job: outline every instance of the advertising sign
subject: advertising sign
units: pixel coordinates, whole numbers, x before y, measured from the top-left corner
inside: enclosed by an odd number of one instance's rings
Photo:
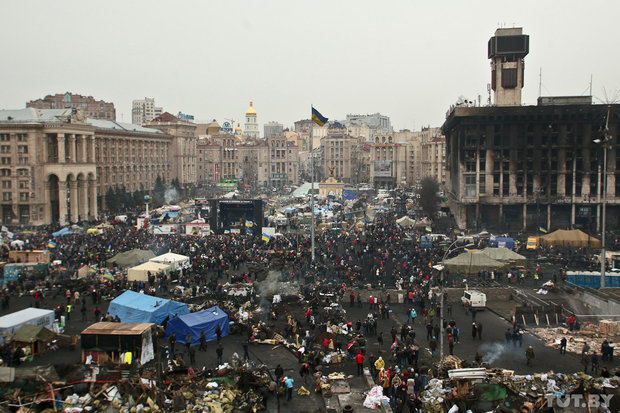
[[[375,160],[374,163],[374,176],[377,177],[391,177],[392,175],[392,161],[390,160]]]
[[[233,128],[230,122],[226,121],[225,121],[220,128],[220,132],[223,133],[231,133],[233,132]]]

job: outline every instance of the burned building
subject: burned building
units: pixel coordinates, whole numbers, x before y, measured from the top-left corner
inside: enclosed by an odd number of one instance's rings
[[[539,226],[549,230],[560,228],[581,228],[588,232],[600,232],[603,186],[603,147],[599,141],[607,139],[607,224],[609,229],[618,228],[620,212],[620,180],[616,179],[620,166],[617,160],[618,141],[616,137],[620,121],[620,105],[593,105],[589,97],[539,98],[537,106],[456,107],[450,111],[443,126],[447,142],[446,154],[449,177],[448,187],[451,209],[460,227],[507,231],[536,231]],[[609,127],[605,135],[605,125],[609,114]]]
[[[451,209],[460,227],[502,231],[534,231],[538,229],[581,228],[588,232],[600,232],[603,202],[607,207],[606,223],[612,229],[619,227],[620,181],[616,179],[616,171],[620,170],[616,157],[620,105],[592,105],[592,96],[539,97],[537,106],[521,106],[521,93],[524,83],[524,58],[529,52],[529,36],[524,35],[521,28],[500,28],[488,42],[488,57],[491,61],[491,88],[495,91],[493,105],[482,107],[468,104],[453,106],[448,112],[442,129],[446,139],[446,168],[449,174],[447,186]],[[604,154],[608,156],[604,173]]]

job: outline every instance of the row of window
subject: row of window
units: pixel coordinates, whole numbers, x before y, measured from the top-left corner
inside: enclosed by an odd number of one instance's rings
[[[20,192],[19,195],[19,201],[22,202],[28,202],[30,199],[30,193],[28,192]],[[3,192],[2,195],[2,200],[5,201],[12,201],[12,192]]]
[[[12,181],[10,180],[2,180],[1,183],[2,189],[11,189],[12,187]],[[29,189],[30,187],[30,182],[28,181],[19,181],[19,189]]]
[[[27,142],[28,135],[26,134],[17,134],[13,135],[15,136],[17,142]],[[10,134],[0,134],[0,142],[8,142],[12,139]]]
[[[28,146],[26,145],[18,145],[17,148],[17,153],[20,154],[27,154],[28,152]],[[7,153],[11,153],[11,145],[0,145],[0,153],[7,154]]]
[[[0,157],[0,164],[5,165],[11,165],[12,163],[12,158],[10,157]],[[27,165],[29,162],[28,157],[18,157],[18,164],[21,165]]]

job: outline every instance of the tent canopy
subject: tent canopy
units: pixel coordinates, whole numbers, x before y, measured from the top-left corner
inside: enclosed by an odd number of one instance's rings
[[[544,246],[550,247],[558,246],[565,247],[575,247],[579,248],[583,247],[596,248],[600,248],[601,244],[600,239],[594,238],[580,230],[557,230],[552,233],[542,236],[541,240]]]
[[[522,262],[526,261],[526,257],[523,256],[507,248],[501,248],[503,247],[496,248],[488,247],[480,251],[484,254],[488,256],[488,257],[497,261],[506,262],[513,261],[518,262]]]
[[[170,265],[171,269],[176,270],[183,268],[189,267],[190,263],[189,257],[184,255],[177,254],[170,252],[150,259],[149,261],[159,263]]]
[[[168,274],[170,271],[170,266],[166,264],[162,264],[155,262],[149,261],[131,268],[128,270],[127,277],[127,281],[147,281],[149,272],[154,276],[161,272]]]
[[[24,324],[16,331],[12,338],[13,343],[19,342],[20,343],[33,343],[36,341],[47,342],[51,340],[55,337],[55,333],[46,328],[42,326],[37,326],[29,324]]]
[[[106,264],[109,268],[115,265],[122,268],[130,267],[138,265],[148,261],[156,255],[152,251],[148,250],[133,249],[128,251],[122,252],[107,260]]]
[[[396,220],[397,224],[401,226],[401,227],[408,228],[414,226],[416,222],[412,219],[407,216],[404,216]]]
[[[118,315],[122,323],[152,323],[161,324],[167,317],[171,318],[177,315],[189,314],[187,304],[138,293],[128,290],[110,302],[109,309],[109,313],[114,317]]]
[[[187,314],[172,319],[167,323],[166,330],[166,336],[168,337],[174,332],[178,342],[185,343],[185,338],[188,331],[190,332],[192,344],[198,345],[201,331],[205,330],[206,340],[209,341],[217,340],[216,328],[219,323],[223,337],[228,335],[229,325],[229,319],[227,314],[218,307],[215,306],[202,311]]]
[[[466,274],[475,274],[483,270],[495,270],[503,268],[505,264],[490,258],[481,252],[465,252],[451,259],[444,261],[445,268],[450,272],[458,272]]]

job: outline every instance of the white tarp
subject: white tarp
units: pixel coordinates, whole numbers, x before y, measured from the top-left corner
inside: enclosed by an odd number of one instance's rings
[[[154,355],[153,342],[150,328],[144,333],[142,337],[141,356],[140,364],[143,365],[154,359]]]
[[[183,268],[188,268],[190,265],[190,260],[188,256],[186,256],[170,252],[150,259],[151,262],[161,263],[162,264],[166,264],[170,266],[172,270],[179,270]]]
[[[148,281],[148,272],[150,272],[152,276],[156,276],[158,273],[162,272],[169,273],[171,266],[167,264],[163,264],[149,261],[131,268],[128,270],[127,277],[128,281]]]
[[[34,308],[32,307],[0,317],[0,344],[4,344],[5,336],[14,334],[22,325],[27,324],[38,326],[42,326],[53,331],[54,327],[55,314],[53,310]]]

